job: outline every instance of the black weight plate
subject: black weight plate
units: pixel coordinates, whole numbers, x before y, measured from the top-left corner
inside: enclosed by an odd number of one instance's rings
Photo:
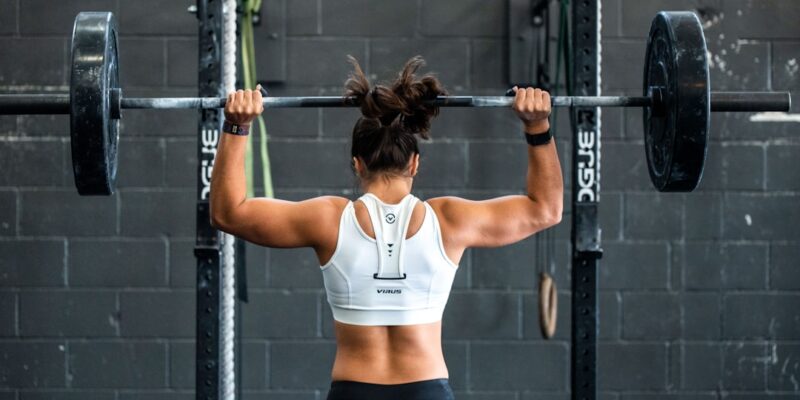
[[[110,89],[119,88],[117,48],[117,24],[112,12],[81,12],[75,19],[71,48],[72,60],[70,90],[70,118],[72,159],[75,182],[80,195],[113,195],[116,183],[119,119],[112,118],[110,110]]]
[[[647,45],[644,75],[644,91],[647,96],[653,88],[661,88],[661,100],[653,107],[644,107],[644,136],[648,167],[652,183],[661,192],[686,192],[695,189],[702,176],[707,150],[707,136],[710,122],[709,79],[706,45],[700,21],[693,12],[661,12],[653,19]]]

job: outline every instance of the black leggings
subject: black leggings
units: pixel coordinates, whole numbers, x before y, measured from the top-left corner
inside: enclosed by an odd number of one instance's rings
[[[389,385],[366,383],[351,381],[333,381],[327,396],[327,400],[371,400],[375,399],[386,400],[454,400],[454,396],[451,388],[448,379],[433,379],[431,380],[420,381],[401,384],[393,384]]]

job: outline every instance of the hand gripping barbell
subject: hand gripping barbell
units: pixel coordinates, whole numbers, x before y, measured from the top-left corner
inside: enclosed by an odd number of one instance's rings
[[[646,48],[643,97],[595,96],[551,97],[553,107],[641,107],[643,111],[645,147],[651,181],[659,191],[692,191],[701,180],[707,149],[707,140],[711,111],[790,111],[791,101],[789,92],[710,92],[706,42],[700,21],[692,12],[659,12],[653,20]],[[124,98],[119,86],[117,48],[117,24],[112,12],[82,12],[76,17],[72,39],[72,61],[70,90],[68,94],[0,95],[0,114],[70,114],[73,171],[80,195],[108,195],[114,192],[116,180],[120,109],[211,109],[224,107],[226,98]],[[358,105],[352,97],[265,97],[264,108],[307,107],[353,107]],[[504,96],[442,96],[428,101],[442,107],[509,107],[514,99]]]

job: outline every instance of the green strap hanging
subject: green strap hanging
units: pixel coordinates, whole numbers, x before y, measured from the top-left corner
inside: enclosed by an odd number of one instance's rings
[[[261,0],[242,0],[243,14],[243,22],[241,26],[241,48],[244,88],[254,88],[257,82],[256,73],[253,21],[253,16],[258,13],[261,7]],[[270,198],[274,197],[274,193],[271,174],[271,169],[268,150],[268,137],[263,117],[259,116],[257,120],[257,130],[255,125],[252,133],[258,130],[260,141],[259,151],[262,167],[261,171],[264,187],[264,196]],[[254,179],[252,134],[248,142],[245,159],[245,164],[247,179],[247,188],[248,196],[254,196]]]

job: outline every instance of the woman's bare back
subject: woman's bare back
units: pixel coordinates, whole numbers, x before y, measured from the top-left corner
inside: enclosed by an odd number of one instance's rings
[[[334,321],[337,344],[337,350],[332,372],[332,381],[341,380],[383,384],[394,384],[441,378],[449,378],[441,348],[441,321],[428,324],[393,326],[363,326],[346,324]],[[367,209],[361,201],[355,201],[354,206],[355,215],[361,229],[371,238],[375,237]],[[419,202],[412,213],[406,238],[410,238],[418,232],[425,219],[425,206]],[[338,228],[336,233],[331,232],[334,239],[331,244],[317,251],[321,266],[325,265],[335,251]],[[344,211],[348,201],[342,198],[340,214]],[[452,260],[457,264],[458,260]]]

